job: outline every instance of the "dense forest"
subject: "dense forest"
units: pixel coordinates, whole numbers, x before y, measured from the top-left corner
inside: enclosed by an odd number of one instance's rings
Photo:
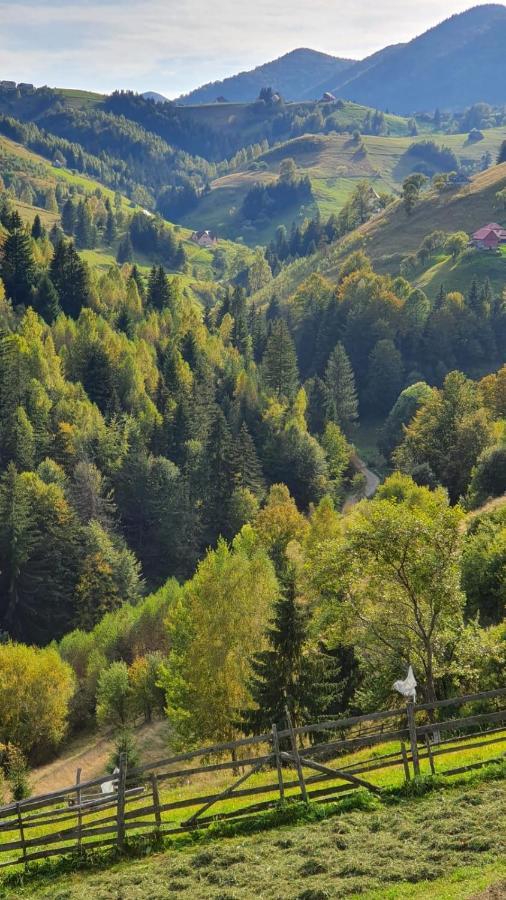
[[[373,266],[363,246],[346,248],[351,235],[383,211],[400,210],[409,229],[424,189],[439,197],[456,162],[452,151],[429,140],[409,146],[412,168],[399,198],[360,177],[334,213],[295,220],[299,209],[314,202],[312,182],[287,154],[268,183],[250,183],[237,215],[249,221],[285,214],[295,223],[255,250],[215,242],[205,251],[172,221],[209,192],[208,179],[255,160],[268,145],[221,143],[171,104],[157,104],[128,93],[114,94],[97,107],[72,109],[45,88],[15,100],[0,119],[0,133],[23,149],[38,152],[38,164],[6,150],[0,174],[0,738],[35,763],[47,758],[67,735],[96,723],[124,731],[138,720],[167,715],[175,745],[221,740],[271,727],[288,703],[296,722],[391,704],[391,683],[411,663],[425,700],[499,685],[504,661],[506,509],[506,297],[479,267],[457,291],[440,282],[436,297],[419,287],[419,267],[444,252],[458,263],[468,251],[468,234],[437,229],[424,236],[415,255],[400,260],[395,273]],[[271,124],[254,137],[265,140],[312,130],[308,117],[267,89],[246,114]],[[372,498],[358,457],[372,429],[381,484]],[[314,131],[325,130],[341,108],[338,100],[312,112]],[[374,134],[386,134],[389,117],[370,110],[363,126]],[[295,273],[294,289],[277,292],[283,277]],[[348,136],[360,154],[361,134]]]

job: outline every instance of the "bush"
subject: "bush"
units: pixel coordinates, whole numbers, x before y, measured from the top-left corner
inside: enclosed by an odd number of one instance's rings
[[[129,677],[128,668],[125,662],[120,661],[113,663],[106,669],[100,673],[97,691],[97,719],[100,725],[114,725],[124,727],[131,718],[132,712],[132,692]]]
[[[123,729],[118,732],[114,748],[107,765],[107,772],[113,772],[120,764],[120,759],[122,755],[126,755],[127,770],[135,768],[140,764],[140,755],[138,751],[134,736],[129,729]]]
[[[31,792],[28,779],[28,766],[25,757],[20,749],[10,742],[6,747],[5,756],[5,765],[7,776],[7,780],[11,790],[13,800],[18,801],[29,797]]]
[[[52,648],[40,649],[13,643],[0,644],[0,741],[15,744],[22,753],[40,758],[56,747],[66,733],[68,706],[74,690],[74,678],[70,666],[61,659],[57,651]]]

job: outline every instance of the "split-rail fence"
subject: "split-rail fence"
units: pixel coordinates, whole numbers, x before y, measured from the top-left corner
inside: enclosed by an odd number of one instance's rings
[[[124,848],[129,835],[172,835],[208,825],[212,822],[256,813],[293,798],[322,803],[359,788],[378,793],[380,789],[369,780],[369,773],[399,766],[406,780],[419,774],[421,761],[434,774],[449,776],[484,765],[490,758],[455,768],[444,768],[444,755],[458,752],[459,756],[496,744],[499,752],[493,759],[504,759],[500,745],[506,741],[506,709],[501,704],[506,693],[504,688],[427,703],[407,703],[405,707],[295,727],[287,711],[285,727],[272,726],[271,732],[183,752],[130,770],[123,757],[118,772],[83,782],[78,769],[75,783],[65,788],[0,807],[0,868],[68,854],[82,854],[98,847]],[[226,788],[202,793],[207,774],[229,772],[233,780]],[[371,747],[372,755],[339,766],[339,758]],[[399,749],[379,755],[374,746],[399,741]],[[458,718],[453,716],[466,703],[481,711]],[[267,775],[244,787],[249,778],[260,771]],[[192,779],[199,775],[200,790],[191,791]]]

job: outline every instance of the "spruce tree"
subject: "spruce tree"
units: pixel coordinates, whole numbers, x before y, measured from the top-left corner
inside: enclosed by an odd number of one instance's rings
[[[268,648],[254,655],[251,664],[253,673],[249,687],[255,707],[244,711],[242,718],[242,729],[248,734],[262,733],[269,730],[273,723],[283,727],[286,720],[285,707],[287,707],[295,724],[310,721],[324,715],[333,698],[334,665],[331,659],[317,649],[307,650],[309,615],[307,608],[302,605],[296,593],[295,580],[292,572],[286,572],[280,598],[275,603],[273,620],[266,633]]]
[[[148,284],[148,292],[147,299],[150,306],[160,311],[170,305],[170,286],[164,268],[161,266],[153,266],[150,273]]]
[[[90,292],[88,270],[71,242],[61,241],[55,250],[49,273],[51,280],[57,291],[61,308],[65,314],[74,318],[78,317],[82,307],[87,304]]]
[[[3,258],[0,273],[4,284],[7,297],[12,300],[14,304],[30,305],[32,301],[34,288],[36,280],[36,267],[33,256],[31,241],[25,230],[21,228],[13,231],[6,239],[3,249]]]
[[[308,429],[310,433],[318,436],[322,434],[324,430],[326,421],[326,406],[327,396],[325,383],[317,375],[306,383],[305,388],[308,401],[307,416]]]
[[[262,467],[257,454],[255,446],[247,427],[243,421],[238,435],[233,441],[231,450],[233,461],[235,486],[249,489],[254,495],[261,496],[265,489],[265,483],[262,471]]]
[[[110,246],[113,244],[116,238],[116,221],[113,213],[110,207],[107,214],[104,237],[106,243]]]
[[[479,315],[481,311],[480,291],[477,278],[475,275],[472,280],[468,296],[468,304],[470,308],[475,314]]]
[[[134,264],[131,269],[130,278],[135,281],[141,299],[143,303],[146,299],[146,288],[145,284],[144,279],[138,268],[136,264]]]
[[[129,233],[127,232],[124,238],[120,242],[118,247],[117,256],[117,263],[122,264],[132,262],[133,258],[133,248],[131,239]]]
[[[81,201],[78,206],[75,233],[77,247],[80,249],[89,249],[95,246],[96,241],[93,223],[91,213],[89,206],[86,202]]]
[[[48,324],[52,324],[61,311],[58,294],[49,276],[45,274],[39,283],[34,302],[34,307],[39,314]]]
[[[39,214],[35,215],[31,230],[31,235],[33,239],[38,239],[44,236],[45,232],[44,228],[43,228]]]
[[[216,405],[214,418],[209,433],[204,460],[205,469],[204,526],[206,543],[213,545],[220,535],[226,538],[231,538],[228,510],[229,502],[235,486],[232,434],[221,408]]]
[[[436,299],[435,306],[436,309],[440,309],[444,306],[446,299],[446,290],[443,283],[441,285]]]
[[[324,381],[326,392],[326,413],[329,420],[336,422],[345,433],[349,434],[357,419],[358,413],[358,404],[353,370],[343,345],[339,342],[330,356],[326,368]]]
[[[281,398],[291,400],[295,397],[299,384],[297,361],[294,343],[286,324],[282,319],[277,319],[272,324],[262,362],[263,381],[267,388]]]
[[[76,226],[76,208],[71,198],[69,197],[63,206],[61,216],[61,225],[63,230],[67,236],[72,237],[74,234]]]

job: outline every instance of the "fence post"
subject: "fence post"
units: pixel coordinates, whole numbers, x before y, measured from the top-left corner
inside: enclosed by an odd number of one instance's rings
[[[413,764],[413,768],[415,777],[420,776],[420,769],[417,743],[416,726],[413,701],[408,701],[406,709],[407,709],[407,717],[410,741]]]
[[[409,764],[406,749],[404,742],[401,742],[401,752],[404,769],[405,779],[406,781],[410,781],[411,777],[409,768]]]
[[[277,771],[280,797],[282,803],[284,800],[284,788],[282,768],[280,754],[278,733],[276,724],[272,723],[272,740],[274,755],[275,753]]]
[[[20,838],[22,845],[23,858],[25,867],[26,869],[27,863],[27,850],[25,840],[23,823],[20,804],[21,803],[17,802],[16,807],[17,812],[18,824],[20,834]]]
[[[76,793],[77,815],[77,829],[78,833],[77,844],[77,850],[80,855],[82,849],[82,814],[81,810],[82,794],[80,786],[81,776],[81,768],[78,768],[76,772],[76,781],[77,789]]]
[[[286,705],[285,711],[292,750],[292,754],[296,767],[301,790],[302,797],[305,803],[308,803],[308,797],[301,764],[296,740],[296,736],[294,731],[292,722],[288,707]]]
[[[121,753],[119,763],[119,771],[117,789],[117,846],[120,851],[124,850],[125,838],[125,794],[127,763],[127,758],[125,753]]]
[[[154,810],[156,826],[156,829],[159,830],[161,826],[161,822],[160,803],[159,796],[158,783],[156,774],[152,773],[150,777],[151,779],[152,790]]]
[[[432,775],[436,775],[436,771],[430,741],[428,733],[425,736],[425,740],[427,751],[430,767]]]

